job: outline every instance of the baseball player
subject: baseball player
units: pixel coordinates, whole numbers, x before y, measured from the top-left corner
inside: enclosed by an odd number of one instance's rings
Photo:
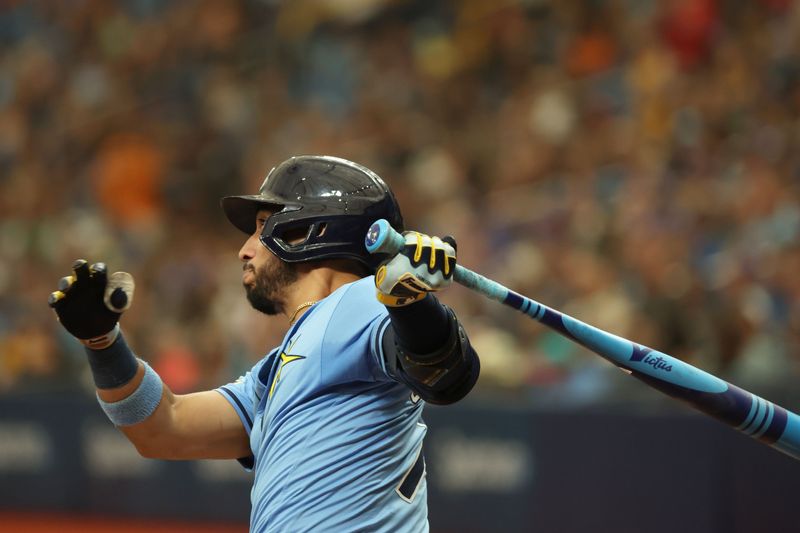
[[[394,257],[371,256],[362,244],[370,224],[383,217],[398,231],[404,231],[400,210],[391,191],[377,174],[356,163],[328,156],[300,156],[284,161],[270,172],[257,195],[223,197],[222,206],[229,220],[249,236],[238,254],[243,264],[243,284],[251,306],[268,315],[285,315],[289,325],[283,341],[239,379],[215,390],[175,396],[146,362],[135,357],[118,326],[120,314],[132,304],[133,280],[124,273],[107,274],[106,265],[78,260],[48,300],[63,326],[85,345],[101,408],[145,457],[173,459],[234,458],[254,472],[250,531],[428,531],[424,450],[426,428],[421,417],[424,403],[450,404],[466,396],[479,376],[479,360],[455,314],[431,294],[450,285],[456,261],[455,241],[405,231],[406,248]]]

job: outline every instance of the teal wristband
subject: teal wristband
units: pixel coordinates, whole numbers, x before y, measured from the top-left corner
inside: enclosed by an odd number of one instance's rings
[[[115,426],[128,426],[140,423],[149,417],[157,408],[161,400],[163,389],[163,383],[161,379],[156,373],[145,361],[141,361],[146,370],[141,383],[131,395],[117,402],[105,402],[97,396],[100,406]]]
[[[113,334],[117,336],[112,344],[103,349],[85,348],[96,387],[100,389],[111,389],[120,387],[126,384],[135,376],[139,366],[139,361],[126,343],[124,336],[119,331],[119,325],[109,335]]]

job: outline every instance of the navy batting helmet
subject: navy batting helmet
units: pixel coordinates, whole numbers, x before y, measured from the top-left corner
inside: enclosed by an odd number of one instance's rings
[[[288,262],[301,262],[321,259],[344,258],[356,260],[373,272],[383,258],[369,254],[364,246],[364,238],[371,224],[377,219],[384,218],[398,231],[403,231],[403,220],[396,200],[390,189],[378,175],[365,167],[344,159],[327,156],[296,156],[283,162],[269,172],[257,195],[229,196],[222,199],[221,204],[228,219],[239,229],[248,234],[255,232],[257,211],[266,207],[276,210],[265,223],[259,240],[279,258]],[[296,243],[298,235],[305,237]]]

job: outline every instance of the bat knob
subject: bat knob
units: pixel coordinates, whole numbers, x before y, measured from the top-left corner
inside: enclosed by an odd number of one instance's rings
[[[104,302],[106,307],[110,310],[117,313],[121,313],[127,310],[131,306],[135,288],[133,277],[128,272],[116,272],[109,277],[104,294]]]
[[[115,310],[124,310],[128,302],[128,297],[124,290],[120,287],[117,287],[111,294],[109,300],[111,307]]]
[[[390,233],[391,227],[386,219],[379,219],[371,225],[365,237],[365,246],[370,254],[374,253],[383,252],[382,248],[383,248],[387,238]]]

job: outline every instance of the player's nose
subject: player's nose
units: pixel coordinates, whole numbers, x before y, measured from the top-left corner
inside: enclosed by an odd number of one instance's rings
[[[243,262],[247,262],[254,258],[256,250],[256,246],[260,245],[259,241],[255,234],[250,236],[240,249],[238,253],[239,259]]]

